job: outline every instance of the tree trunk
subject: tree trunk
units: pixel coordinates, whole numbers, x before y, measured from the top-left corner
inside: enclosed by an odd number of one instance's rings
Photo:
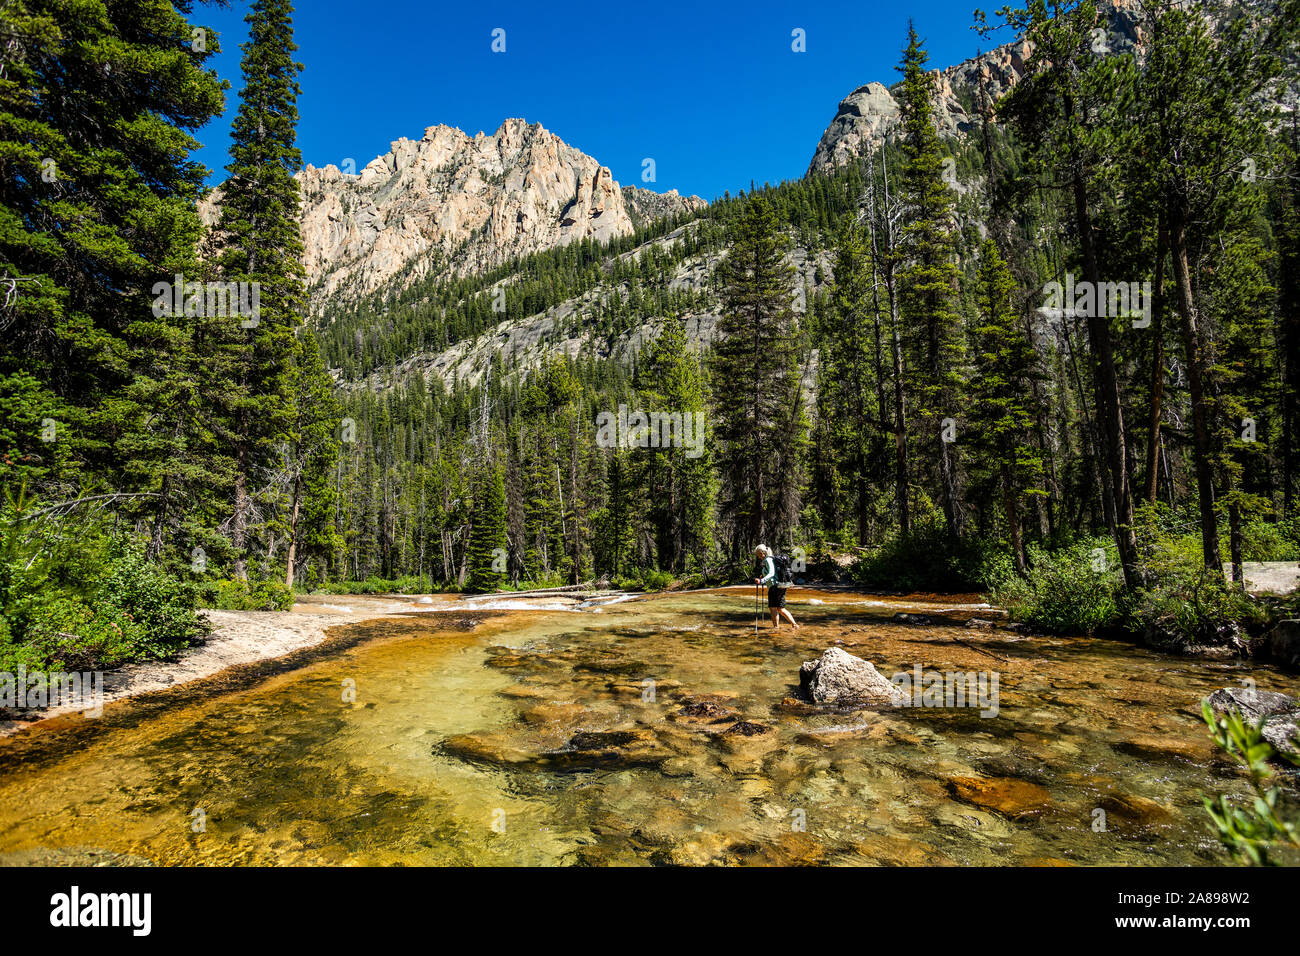
[[[286,587],[293,589],[295,574],[295,566],[299,528],[298,529],[302,489],[302,480],[299,474],[294,480],[288,536]]]
[[[1136,537],[1133,521],[1133,499],[1129,479],[1121,398],[1114,360],[1108,319],[1099,313],[1097,298],[1094,294],[1094,305],[1086,323],[1094,362],[1094,386],[1104,469],[1108,473],[1115,521],[1114,533],[1126,585],[1132,590],[1139,585]],[[1094,293],[1100,288],[1101,281],[1085,184],[1082,172],[1076,169],[1073,181],[1075,216],[1081,243],[1085,278],[1093,284]]]
[[[247,522],[250,503],[247,491],[245,472],[246,463],[245,456],[241,453],[235,484],[235,497],[231,531],[231,543],[234,554],[233,574],[236,579],[244,583],[248,580],[246,559],[247,535]]]
[[[1244,589],[1243,544],[1240,505],[1234,500],[1228,507],[1230,534],[1230,556],[1232,567],[1232,581],[1239,587]]]
[[[1165,377],[1163,347],[1164,277],[1164,262],[1167,244],[1167,236],[1162,213],[1158,234],[1152,308],[1151,370],[1146,472],[1147,485],[1144,497],[1147,502],[1155,504],[1158,498],[1160,470],[1162,407]]]
[[[1222,562],[1219,551],[1215,491],[1213,479],[1213,450],[1210,429],[1210,399],[1205,386],[1205,352],[1192,291],[1186,246],[1186,226],[1181,211],[1174,211],[1170,224],[1170,244],[1188,373],[1189,390],[1193,413],[1194,459],[1199,500],[1204,566],[1217,575],[1222,575]]]
[[[886,250],[880,261],[882,278],[885,284],[890,314],[894,394],[895,491],[900,535],[910,534],[910,509],[909,496],[907,422],[904,384],[900,310],[894,272],[894,256],[895,240],[890,210],[887,162],[882,162],[884,197],[884,217]],[[875,234],[873,229],[873,258],[879,254],[875,244]],[[874,165],[870,169],[874,178]]]
[[[158,507],[150,542],[146,552],[146,558],[151,561],[156,561],[162,553],[163,547],[163,537],[170,505],[172,483],[172,479],[169,474],[164,479],[161,486],[160,502]]]
[[[949,537],[954,540],[960,538],[963,530],[957,497],[955,468],[949,442],[944,439],[941,430],[938,437],[941,486],[943,497],[943,507],[948,528]]]
[[[891,308],[894,320],[893,339],[894,389],[895,407],[894,423],[895,445],[895,482],[900,532],[904,535],[910,534],[910,519],[907,424],[903,378],[902,350],[896,299],[891,285],[890,292]]]
[[[1018,573],[1023,574],[1028,570],[1025,556],[1020,522],[1015,494],[1009,466],[1004,460],[1000,467],[1004,501],[1004,505],[1015,566]]]

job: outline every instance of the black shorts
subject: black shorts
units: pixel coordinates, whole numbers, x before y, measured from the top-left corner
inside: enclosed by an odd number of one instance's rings
[[[768,590],[768,606],[771,610],[785,608],[787,585],[777,584],[772,584]]]

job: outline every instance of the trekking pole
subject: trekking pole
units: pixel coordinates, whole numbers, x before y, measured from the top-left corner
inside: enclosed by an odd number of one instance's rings
[[[755,590],[755,613],[754,626],[755,636],[758,632],[759,611],[760,607],[759,601],[760,585],[756,583]]]

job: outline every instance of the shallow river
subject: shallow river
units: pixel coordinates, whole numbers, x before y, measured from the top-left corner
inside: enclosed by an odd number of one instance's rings
[[[646,863],[1013,864],[1197,864],[1230,862],[1209,830],[1200,796],[1207,791],[1247,792],[1237,769],[1214,754],[1198,712],[1200,697],[1251,676],[1261,688],[1297,693],[1299,680],[1255,663],[1180,660],[1103,639],[1036,637],[962,624],[966,617],[994,617],[970,596],[887,598],[796,589],[790,604],[803,629],[754,629],[752,591],[724,590],[640,599],[580,612],[501,610],[467,632],[433,627],[443,609],[351,626],[365,641],[328,650],[298,670],[189,689],[164,705],[111,704],[99,720],[62,720],[0,742],[0,863],[105,861],[174,864],[631,864]],[[997,708],[930,706],[834,713],[797,704],[798,666],[837,643],[889,675],[902,671],[997,673]],[[897,611],[953,615],[936,627],[891,623]]]

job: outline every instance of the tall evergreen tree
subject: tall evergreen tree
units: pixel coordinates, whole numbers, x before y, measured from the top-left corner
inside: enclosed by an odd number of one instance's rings
[[[697,569],[702,567],[713,544],[713,509],[715,489],[708,446],[706,400],[703,376],[697,357],[688,346],[685,330],[678,316],[666,317],[661,331],[641,352],[634,379],[640,400],[640,411],[670,414],[683,424],[678,439],[689,433],[698,445],[637,448],[631,459],[639,474],[638,481],[647,504],[646,518],[656,565],[662,570],[682,571],[689,555]]]
[[[294,586],[298,561],[314,557],[325,565],[338,546],[333,520],[336,491],[332,482],[334,464],[340,452],[340,425],[339,404],[334,394],[333,382],[325,370],[315,335],[305,328],[296,338],[292,374],[293,419],[286,446],[288,497],[288,551],[286,559],[286,586]]]
[[[1277,111],[1264,96],[1282,72],[1280,53],[1297,35],[1296,5],[1283,3],[1267,17],[1240,16],[1225,24],[1216,37],[1201,13],[1170,1],[1154,4],[1151,15],[1152,48],[1138,80],[1136,102],[1142,122],[1134,126],[1134,138],[1146,146],[1147,165],[1139,172],[1158,198],[1167,224],[1175,303],[1180,318],[1193,418],[1193,454],[1200,511],[1204,565],[1216,576],[1221,573],[1217,500],[1221,491],[1216,468],[1222,452],[1222,425],[1216,414],[1218,332],[1200,300],[1200,269],[1227,247],[1242,255],[1252,246],[1233,241],[1230,235],[1246,230],[1265,197],[1251,169],[1270,163],[1269,123]]]
[[[914,28],[910,25],[900,70],[903,74],[900,103],[904,163],[901,192],[905,221],[899,244],[904,263],[899,277],[901,313],[904,320],[915,425],[929,454],[950,536],[958,537],[963,529],[959,460],[950,431],[942,425],[945,419],[956,422],[961,408],[965,358],[965,344],[957,298],[960,275],[956,255],[956,230],[953,192],[944,177],[945,160],[934,122],[934,77],[924,68],[929,58]]]
[[[506,533],[506,509],[504,473],[499,463],[493,463],[483,469],[476,484],[467,561],[468,573],[464,588],[470,592],[484,592],[496,590],[505,583],[503,560],[508,544]]]
[[[1300,481],[1300,116],[1293,112],[1282,167],[1285,173],[1275,190],[1274,206],[1279,224],[1277,272],[1278,295],[1277,338],[1280,353],[1278,375],[1281,428],[1280,440],[1282,513],[1285,518],[1296,515],[1297,485]]]
[[[1043,460],[1032,442],[1033,411],[1032,382],[1035,376],[1036,354],[1020,322],[1014,299],[1015,283],[992,237],[981,248],[976,294],[979,321],[974,330],[978,375],[972,385],[971,429],[991,471],[995,475],[1016,568],[1023,573],[1026,569],[1022,509],[1026,494],[1039,493]]]
[[[227,437],[235,462],[232,514],[229,523],[235,577],[246,579],[251,524],[255,517],[257,482],[266,469],[274,467],[274,448],[292,431],[294,414],[292,401],[295,337],[305,304],[298,219],[300,194],[293,174],[303,165],[296,141],[299,62],[295,62],[291,3],[287,0],[254,0],[246,19],[250,30],[241,65],[244,83],[233,127],[229,177],[221,189],[221,212],[216,235],[222,280],[258,288],[259,310],[252,318],[231,317],[220,343],[232,376],[226,410],[230,420]]]
[[[195,207],[206,171],[188,156],[199,145],[191,134],[222,110],[222,84],[204,64],[218,49],[214,34],[189,24],[190,3],[154,0],[126,5],[70,5],[52,0],[7,0],[3,6],[3,41],[0,45],[0,277],[7,279],[0,302],[0,394],[22,396],[23,414],[9,422],[0,473],[8,487],[11,467],[37,479],[36,493],[63,499],[90,485],[101,491],[149,495],[143,513],[160,520],[167,462],[193,426],[172,405],[189,406],[180,383],[192,352],[183,317],[154,313],[152,288],[191,264],[199,225]]]
[[[886,417],[884,355],[879,296],[873,280],[870,250],[861,227],[847,222],[840,234],[834,271],[835,281],[830,319],[820,338],[818,396],[819,421],[829,437],[829,465],[836,467],[849,492],[859,545],[866,546],[871,540],[872,464],[885,462],[888,453],[882,442]]]
[[[789,241],[779,233],[773,209],[763,197],[754,197],[735,224],[730,251],[719,267],[722,305],[712,375],[719,466],[724,480],[720,514],[730,522],[729,554],[734,561],[760,540],[778,541],[792,529],[799,510],[800,487],[798,453],[805,427],[792,297],[792,269],[784,260]]]

